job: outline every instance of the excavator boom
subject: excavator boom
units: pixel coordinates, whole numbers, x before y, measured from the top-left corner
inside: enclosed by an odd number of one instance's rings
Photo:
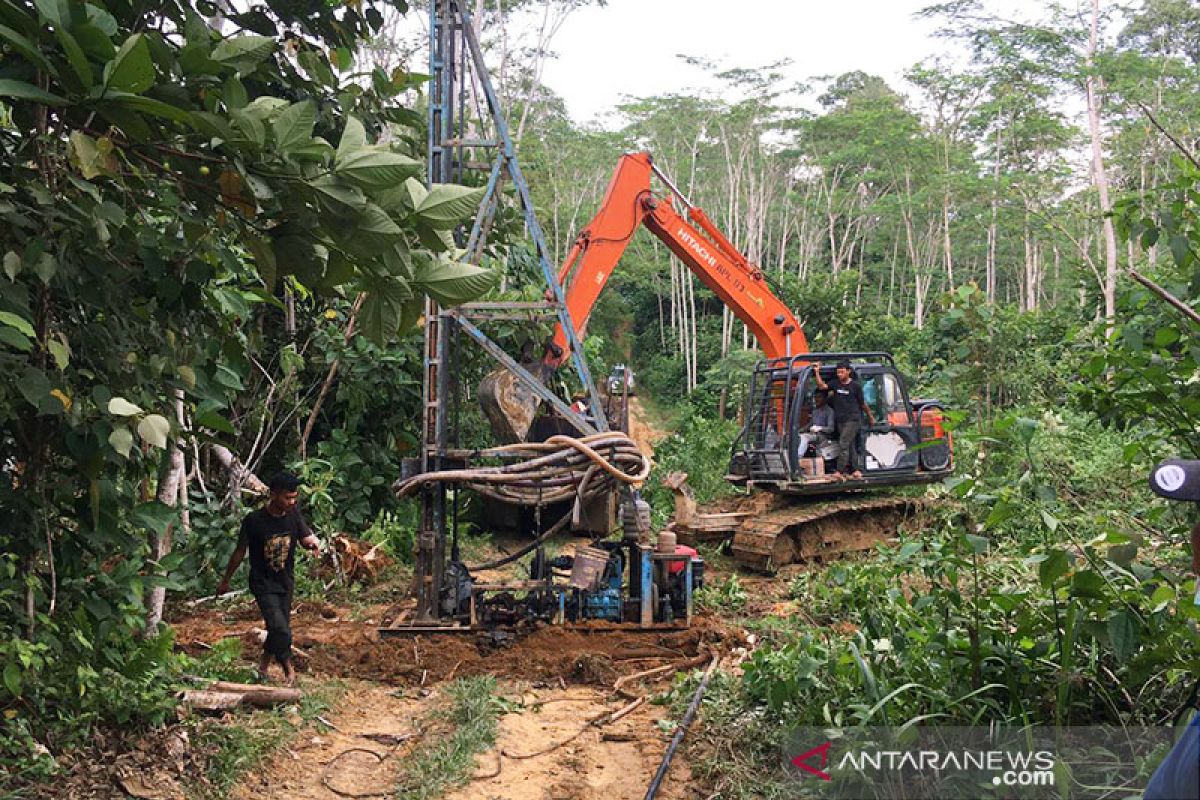
[[[579,234],[560,271],[559,279],[567,289],[567,303],[571,318],[582,332],[600,294],[639,226],[643,225],[658,238],[712,290],[753,333],[768,358],[783,358],[807,352],[808,344],[796,318],[767,286],[762,271],[746,259],[718,230],[700,208],[691,205],[655,167],[649,153],[641,152],[622,155],[595,218]],[[569,357],[566,334],[559,325],[544,358],[545,365],[556,369]],[[683,215],[677,211],[670,197],[658,198],[651,191],[651,177],[656,173],[685,207]]]

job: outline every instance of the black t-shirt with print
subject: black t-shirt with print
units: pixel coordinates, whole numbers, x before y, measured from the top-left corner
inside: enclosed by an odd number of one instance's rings
[[[844,384],[836,379],[828,383],[827,402],[834,410],[836,419],[839,424],[846,422],[863,422],[862,407],[864,403],[863,389],[857,380],[851,379],[849,383]]]
[[[242,523],[239,536],[239,545],[247,546],[250,563],[249,589],[254,594],[290,594],[294,587],[294,556],[297,541],[308,535],[310,531],[299,511],[294,508],[284,516],[278,517],[272,514],[264,507],[246,516]]]

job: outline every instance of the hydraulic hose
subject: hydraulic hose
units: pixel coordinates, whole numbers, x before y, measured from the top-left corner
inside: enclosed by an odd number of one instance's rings
[[[574,516],[577,520],[585,503],[615,489],[620,484],[637,485],[648,477],[652,464],[632,439],[622,432],[603,432],[579,438],[557,435],[542,443],[522,443],[487,449],[477,453],[481,457],[519,460],[499,466],[478,466],[425,473],[394,484],[393,489],[398,498],[410,495],[423,486],[437,482],[458,484],[501,502],[532,506],[574,501]]]

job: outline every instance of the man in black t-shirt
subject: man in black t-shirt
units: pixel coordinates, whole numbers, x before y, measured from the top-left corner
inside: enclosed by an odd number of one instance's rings
[[[839,442],[839,453],[837,471],[831,476],[838,480],[844,480],[849,469],[849,477],[861,478],[862,474],[858,467],[861,455],[858,451],[858,436],[864,414],[869,424],[874,425],[873,415],[865,400],[861,385],[854,379],[850,363],[842,360],[836,367],[836,380],[828,385],[823,379],[818,368],[813,371],[818,387],[828,393],[827,399],[834,412],[837,425]]]
[[[268,485],[270,496],[266,506],[247,515],[241,524],[238,545],[231,557],[217,593],[224,594],[229,590],[229,581],[247,553],[250,557],[249,587],[259,606],[267,629],[267,636],[258,668],[259,676],[266,681],[271,658],[281,665],[286,683],[290,686],[294,681],[294,671],[291,660],[290,604],[294,586],[294,555],[297,542],[314,553],[319,549],[319,543],[296,506],[300,481],[292,474],[281,472],[272,477]]]

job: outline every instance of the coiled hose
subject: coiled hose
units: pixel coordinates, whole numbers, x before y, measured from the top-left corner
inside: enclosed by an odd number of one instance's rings
[[[484,466],[424,473],[394,484],[393,489],[397,497],[406,497],[425,485],[437,482],[454,483],[501,502],[530,506],[545,505],[573,501],[571,521],[578,525],[584,504],[614,490],[621,484],[630,485],[642,483],[650,474],[651,462],[627,434],[615,430],[577,438],[558,434],[541,443],[518,443],[477,451],[480,458],[520,459],[500,466]]]

